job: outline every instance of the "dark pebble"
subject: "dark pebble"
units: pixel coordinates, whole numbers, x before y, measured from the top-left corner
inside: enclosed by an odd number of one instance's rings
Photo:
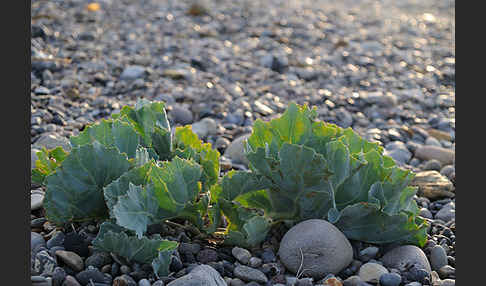
[[[60,267],[56,267],[53,272],[52,277],[52,286],[61,286],[67,275],[64,269]]]
[[[180,271],[183,267],[183,265],[180,259],[176,256],[172,256],[172,258],[170,266],[170,271],[172,272],[176,272]]]
[[[111,264],[112,260],[112,259],[109,253],[105,252],[95,252],[94,254],[88,257],[85,261],[85,265],[86,267],[91,265],[97,268],[101,269],[104,265]]]
[[[104,283],[105,278],[104,274],[97,269],[91,266],[90,266],[85,270],[80,272],[75,276],[78,281],[79,281],[81,285],[88,285],[88,282],[89,284],[91,279],[94,282]]]
[[[210,262],[215,262],[219,260],[218,254],[215,250],[211,249],[204,249],[197,254],[197,261],[198,261],[204,264],[208,264]]]

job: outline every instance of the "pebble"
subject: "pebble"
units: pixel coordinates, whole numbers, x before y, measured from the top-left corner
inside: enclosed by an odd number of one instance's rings
[[[435,200],[445,198],[450,198],[455,196],[454,192],[455,188],[451,181],[447,178],[443,176],[437,171],[422,171],[416,173],[415,177],[412,181],[410,185],[418,187],[417,195],[426,197],[431,200]]]
[[[53,272],[52,277],[52,286],[61,286],[67,275],[64,269],[60,267],[56,267]]]
[[[132,80],[140,78],[144,76],[145,72],[146,71],[144,67],[135,65],[131,66],[129,66],[124,69],[120,76],[120,79],[125,80]]]
[[[234,268],[234,274],[236,277],[248,282],[253,281],[261,283],[265,283],[269,280],[268,279],[261,271],[247,266],[241,265],[238,266]]]
[[[404,270],[407,265],[415,265],[419,268],[425,269],[430,272],[431,268],[428,260],[425,254],[421,249],[416,246],[412,245],[402,245],[394,248],[384,254],[381,260],[386,267],[400,270]]]
[[[454,202],[450,202],[442,207],[435,215],[435,219],[439,219],[445,222],[448,222],[455,219],[455,204]]]
[[[249,261],[249,266],[253,268],[259,268],[262,264],[262,259],[255,257],[251,257]]]
[[[447,265],[448,261],[447,258],[447,254],[443,247],[439,245],[435,245],[430,251],[430,262],[432,269],[433,270],[437,271],[438,270],[442,267],[446,265]]]
[[[436,137],[428,136],[430,137],[427,137],[425,141],[425,145],[433,146],[442,147],[442,146],[438,139],[434,138]]]
[[[422,284],[418,282],[414,281],[415,282],[411,282],[404,285],[406,286],[422,286]]]
[[[199,121],[195,122],[192,126],[192,131],[197,134],[200,139],[205,138],[209,135],[213,135],[217,133],[217,124],[215,120],[211,118],[206,117]]]
[[[137,286],[137,284],[135,280],[133,278],[126,274],[123,274],[123,275],[116,277],[113,281],[113,285],[118,286]]]
[[[233,278],[229,284],[231,286],[241,286],[245,285],[245,282],[238,278]]]
[[[442,279],[454,277],[455,275],[455,268],[449,265],[445,265],[441,267],[437,272]]]
[[[359,276],[355,275],[349,277],[343,281],[343,286],[357,286],[362,282],[363,282]]]
[[[175,104],[170,112],[170,114],[176,123],[180,123],[180,124],[184,125],[192,123],[193,119],[193,117],[192,112],[187,109],[187,108],[176,105]]]
[[[57,262],[55,258],[51,257],[47,251],[43,250],[41,250],[35,255],[35,259],[33,267],[34,273],[35,274],[47,275],[52,276],[54,270],[57,266]]]
[[[395,273],[386,273],[382,275],[381,275],[379,279],[379,285],[382,286],[399,286],[402,280],[401,276],[399,274]]]
[[[39,248],[39,247],[46,246],[46,242],[43,237],[43,236],[38,233],[34,232],[31,232],[31,250],[33,250],[33,251]]]
[[[108,252],[103,252],[99,251],[86,258],[85,262],[85,266],[87,267],[91,265],[99,269],[101,269],[103,266],[108,265],[112,263],[112,259]]]
[[[426,208],[421,208],[419,214],[421,217],[429,219],[433,219],[433,216],[431,212]]]
[[[150,281],[144,278],[144,279],[139,280],[138,282],[138,286],[151,286],[151,285]]]
[[[200,263],[206,264],[210,262],[214,262],[219,260],[218,254],[215,250],[211,249],[204,249],[197,254],[197,261],[202,262]]]
[[[175,286],[196,285],[219,286],[225,286],[227,285],[223,278],[222,278],[218,272],[211,267],[203,264],[196,267],[188,274],[181,277],[167,284],[167,286]]]
[[[76,279],[76,278],[70,275],[67,275],[62,285],[63,286],[81,286],[81,285]],[[88,284],[83,284],[83,286],[86,285]],[[88,282],[89,284],[89,281]]]
[[[425,170],[431,170],[440,171],[442,165],[438,160],[432,159],[426,162],[423,168]]]
[[[330,273],[336,274],[342,270],[351,263],[353,256],[352,246],[344,235],[335,226],[324,220],[314,219],[310,219],[297,224],[290,229],[284,236],[281,241],[278,253],[282,262],[290,272],[296,273],[301,266],[305,269],[310,269],[306,274],[318,279]],[[304,258],[302,263],[302,254]]]
[[[368,262],[368,263],[363,264],[360,269],[358,274],[361,279],[362,280],[366,282],[376,283],[380,280],[379,279],[383,274],[388,273],[387,269],[381,265],[377,263]]]
[[[455,158],[455,153],[452,149],[448,149],[436,146],[424,145],[420,147],[415,151],[415,157],[416,157],[423,160],[429,160],[433,159],[437,160],[443,164],[444,165],[448,165],[453,163]]]
[[[374,259],[378,253],[379,252],[379,248],[374,246],[370,246],[360,251],[360,260],[365,262],[371,259]]]
[[[103,283],[105,278],[104,274],[97,269],[89,265],[86,269],[76,274],[76,278],[79,282],[79,283],[83,285],[87,285],[90,281],[91,280],[94,282]]]
[[[232,251],[232,255],[240,262],[245,265],[248,265],[249,262],[252,257],[250,252],[247,250],[243,248],[237,247],[233,247]]]
[[[444,279],[441,281],[441,285],[439,286],[455,286],[455,279]]]
[[[245,140],[251,135],[249,134],[245,134],[247,135],[242,135],[234,139],[227,148],[224,153],[224,157],[228,158],[232,160],[232,162],[240,164],[244,164],[248,167],[249,162],[245,155],[244,154],[244,148]]]
[[[64,263],[74,270],[78,272],[83,270],[84,268],[84,263],[82,258],[77,254],[73,252],[69,251],[61,250],[59,250],[54,253],[64,262]]]
[[[261,257],[263,261],[263,263],[267,263],[274,262],[276,261],[276,257],[274,251],[272,249],[268,248],[266,250],[265,248],[261,255]]]
[[[32,190],[31,193],[30,197],[31,199],[31,211],[36,210],[42,207],[45,194],[43,191],[37,190]]]
[[[48,249],[50,249],[57,246],[63,246],[64,242],[65,235],[64,232],[60,231],[58,231],[47,241],[46,245]]]

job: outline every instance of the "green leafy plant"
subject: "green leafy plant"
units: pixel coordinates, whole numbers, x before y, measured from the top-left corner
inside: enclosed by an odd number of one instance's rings
[[[46,187],[44,207],[48,219],[57,225],[95,219],[112,220],[103,224],[94,244],[97,248],[117,253],[127,259],[145,263],[151,263],[157,275],[167,275],[171,252],[178,244],[155,238],[148,239],[145,234],[149,225],[176,218],[188,220],[205,232],[211,232],[215,229],[207,213],[210,199],[210,189],[217,183],[219,174],[219,153],[211,148],[211,144],[203,144],[192,131],[190,126],[176,128],[173,136],[166,114],[163,103],[140,100],[134,107],[124,106],[119,114],[113,114],[111,118],[89,125],[79,135],[69,138],[72,149],[69,154],[60,147],[52,150],[42,150],[32,175],[33,179]]]
[[[295,223],[312,218],[326,219],[337,226],[348,238],[373,243],[384,243],[400,241],[424,245],[426,238],[426,222],[418,216],[419,209],[413,199],[416,189],[408,186],[414,175],[409,171],[398,168],[391,158],[383,155],[383,148],[377,144],[364,140],[351,129],[342,129],[335,125],[316,120],[316,111],[305,106],[301,106],[291,103],[285,113],[279,118],[266,122],[259,120],[255,122],[252,134],[247,141],[245,153],[250,163],[250,171],[231,172],[222,179],[222,188],[218,201],[220,208],[229,221],[227,232],[231,243],[242,245],[254,245],[263,240],[270,225],[279,222]]]

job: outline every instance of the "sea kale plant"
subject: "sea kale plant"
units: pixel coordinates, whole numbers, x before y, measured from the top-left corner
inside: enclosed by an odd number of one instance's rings
[[[161,238],[159,234],[147,235],[148,226],[175,219],[187,221],[202,235],[212,235],[220,227],[224,227],[224,243],[243,246],[255,246],[265,239],[271,226],[283,222],[290,225],[312,218],[326,219],[337,226],[348,238],[373,243],[406,242],[422,246],[425,242],[427,223],[417,215],[419,211],[413,198],[416,189],[408,185],[413,178],[412,172],[397,167],[391,158],[383,155],[383,148],[360,137],[351,128],[345,129],[318,120],[314,109],[292,103],[281,117],[268,122],[256,121],[251,135],[245,144],[245,154],[250,163],[250,171],[231,171],[220,179],[219,154],[209,143],[203,143],[188,125],[171,130],[163,103],[141,100],[133,107],[126,106],[110,118],[90,125],[77,135],[70,138],[71,152],[66,152],[60,147],[50,150],[44,149],[37,153],[36,167],[32,172],[32,181],[43,185],[46,189],[44,207],[47,219],[54,224],[61,225],[90,220],[104,220],[93,244],[95,248],[120,255],[131,261],[151,263],[157,276],[168,276],[171,256],[179,244]]]
[[[44,207],[48,220],[59,225],[95,219],[107,221],[102,224],[98,235],[92,244],[99,249],[116,253],[128,259],[142,263],[152,263],[156,275],[167,275],[171,252],[178,247],[176,242],[162,240],[160,236],[155,235],[150,238],[146,236],[147,226],[153,224],[176,218],[188,220],[205,232],[210,232],[215,224],[209,222],[208,211],[210,196],[209,191],[218,180],[219,172],[219,153],[211,148],[211,144],[203,144],[189,126],[176,128],[175,132],[171,131],[163,103],[141,100],[133,107],[126,106],[111,118],[86,127],[79,135],[70,138],[72,149],[69,153],[58,147],[52,150],[43,150],[37,153],[39,158],[32,173],[32,181],[45,185],[46,191]]]
[[[343,129],[335,125],[316,120],[317,110],[291,103],[285,113],[279,118],[266,122],[259,120],[255,122],[252,133],[246,143],[245,154],[250,163],[250,171],[230,171],[222,180],[220,192],[217,194],[219,207],[228,219],[227,242],[234,244],[252,246],[263,240],[272,224],[283,222],[291,225],[307,219],[326,219],[337,227],[350,239],[379,244],[393,242],[405,242],[423,246],[426,240],[426,221],[418,216],[419,210],[413,198],[416,192],[416,188],[408,186],[414,176],[413,172],[397,167],[392,158],[383,155],[383,148],[377,143],[368,142],[356,134],[351,128]]]

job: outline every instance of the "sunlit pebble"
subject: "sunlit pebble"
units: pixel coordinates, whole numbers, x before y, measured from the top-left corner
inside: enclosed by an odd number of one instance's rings
[[[232,45],[232,43],[230,41],[226,40],[225,39],[224,44],[226,47],[231,47]]]
[[[432,14],[428,13],[424,13],[423,15],[423,19],[428,22],[436,22],[436,17]]]
[[[328,97],[332,95],[331,91],[330,91],[326,89],[319,89],[318,92],[319,95],[323,95]]]
[[[434,72],[436,70],[433,66],[429,65],[426,67],[426,71],[429,72]]]
[[[171,14],[168,14],[166,17],[166,18],[168,21],[172,21],[174,18],[175,17]]]
[[[194,27],[193,27],[195,31],[199,32],[201,28],[199,25],[194,25]]]
[[[207,82],[206,84],[207,88],[213,88],[213,84],[211,82]]]
[[[313,59],[312,59],[308,57],[306,58],[305,59],[305,63],[308,65],[312,65],[313,63]]]
[[[291,54],[292,53],[292,49],[289,47],[285,47],[284,50],[287,54]]]
[[[444,61],[445,63],[450,64],[455,64],[455,58],[449,57],[447,58],[445,58]]]

